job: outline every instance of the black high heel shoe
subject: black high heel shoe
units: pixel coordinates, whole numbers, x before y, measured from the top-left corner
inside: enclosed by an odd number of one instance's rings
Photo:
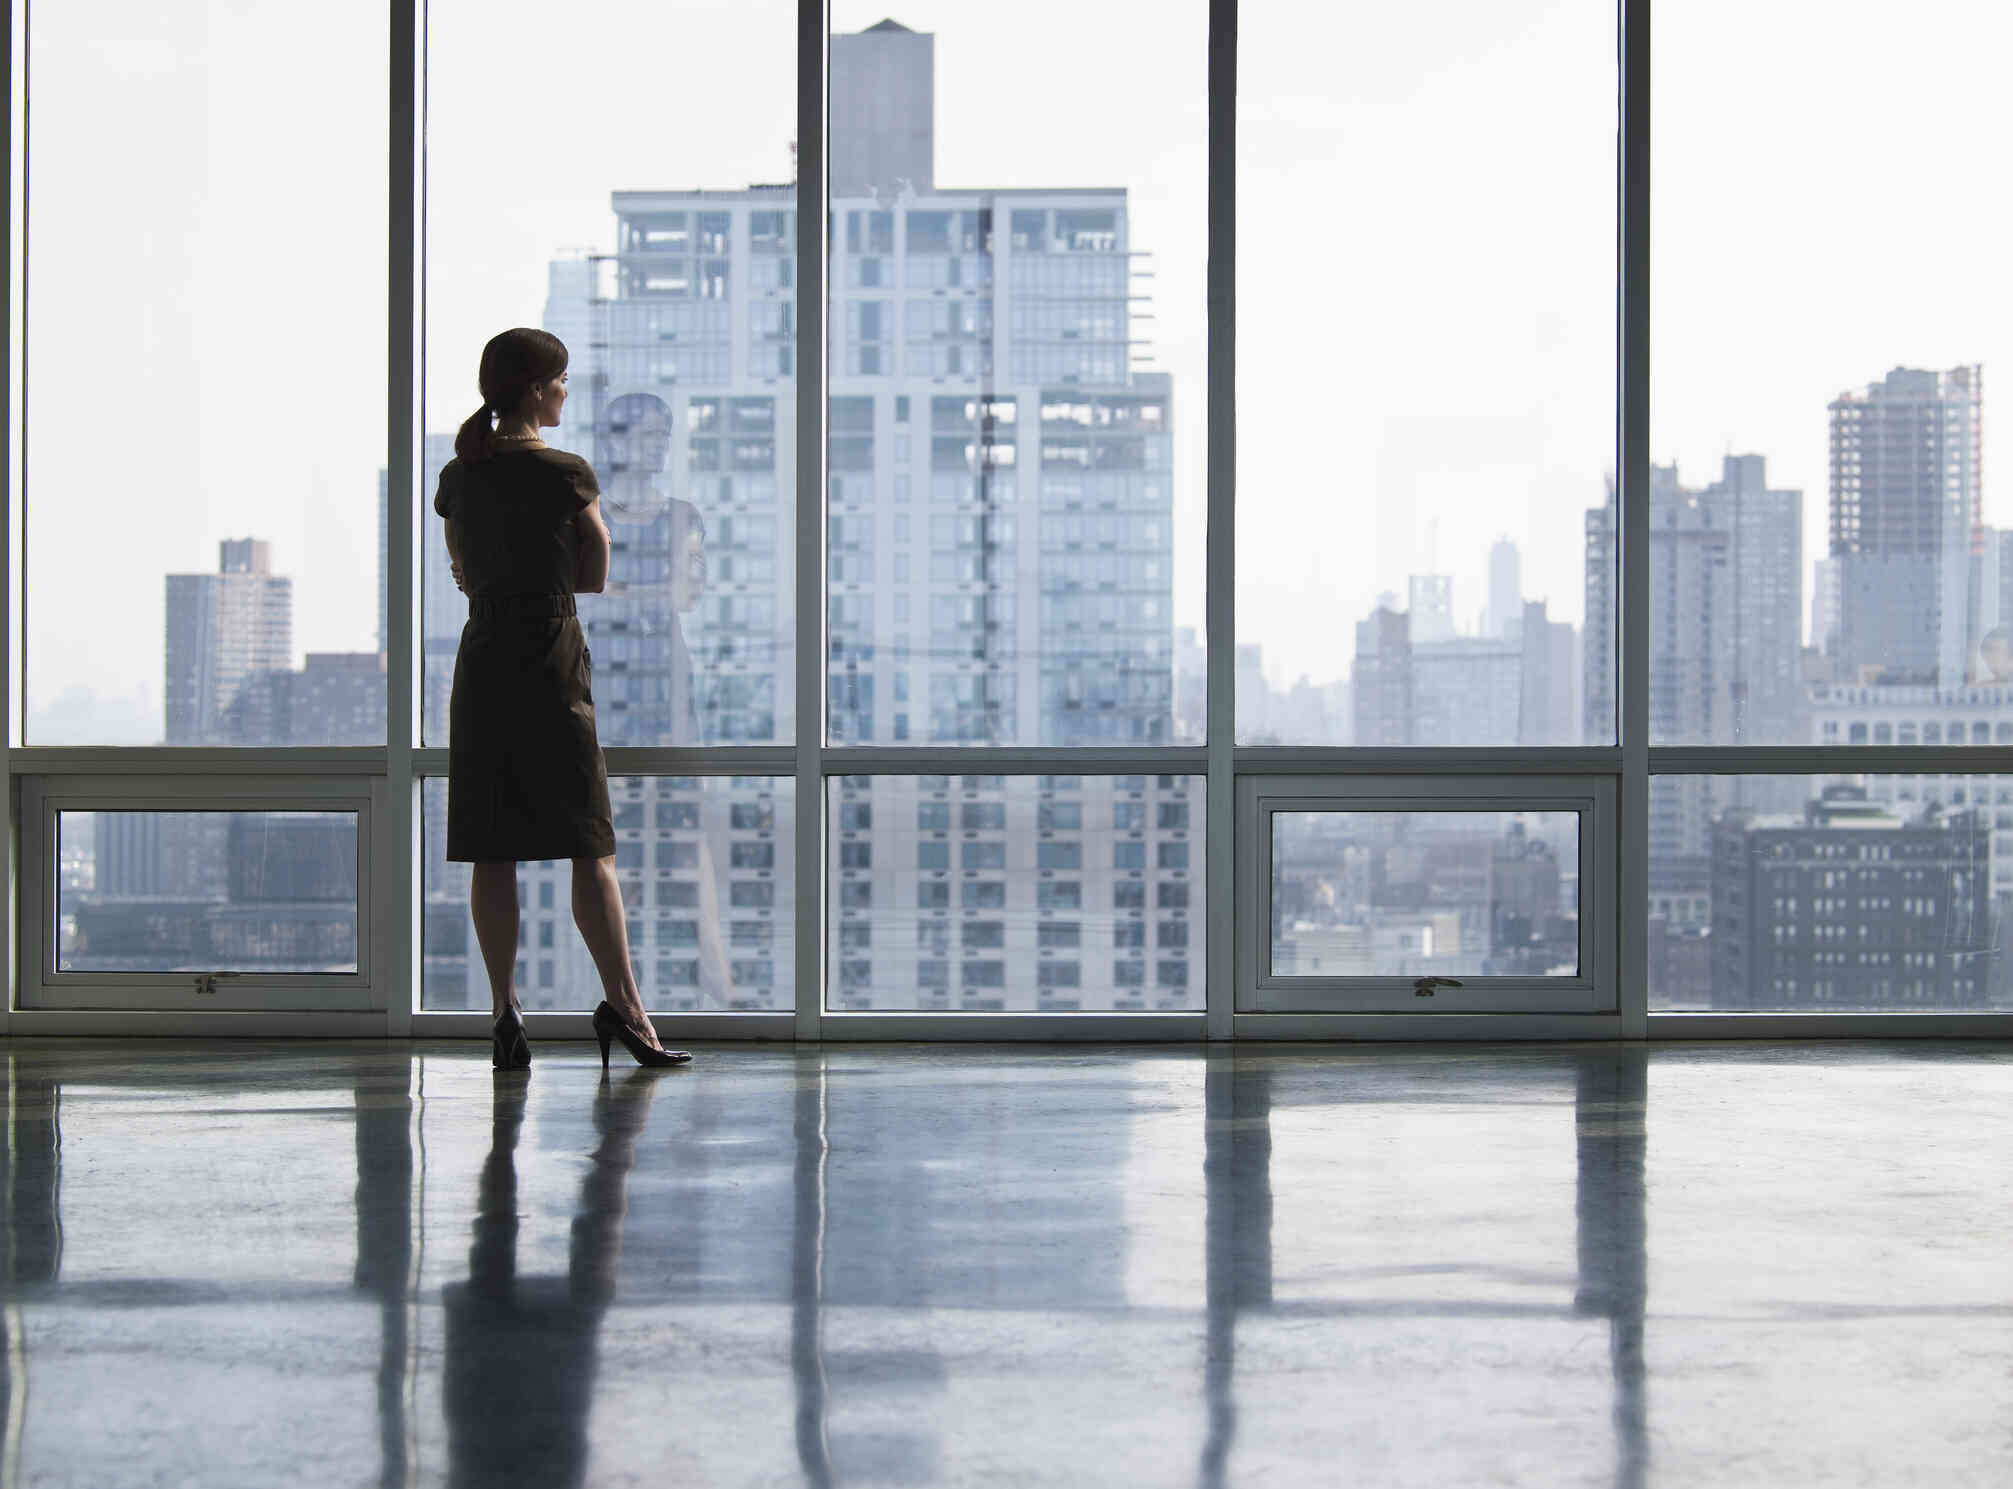
[[[513,1007],[496,1019],[493,1025],[493,1066],[498,1069],[527,1069],[532,1061],[521,1013]]]
[[[643,1041],[606,1001],[602,1001],[593,1013],[593,1027],[599,1043],[604,1072],[608,1067],[611,1042],[618,1038],[639,1065],[650,1067],[667,1067],[689,1063],[693,1057],[688,1050],[658,1050]]]

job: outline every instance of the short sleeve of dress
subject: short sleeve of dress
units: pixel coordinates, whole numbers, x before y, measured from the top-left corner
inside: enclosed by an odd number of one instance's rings
[[[458,461],[451,461],[441,469],[434,505],[435,512],[443,518],[450,519],[456,516],[460,498],[462,470]]]
[[[569,464],[567,473],[572,496],[577,509],[583,509],[599,496],[598,483],[591,464],[585,459],[576,456]]]

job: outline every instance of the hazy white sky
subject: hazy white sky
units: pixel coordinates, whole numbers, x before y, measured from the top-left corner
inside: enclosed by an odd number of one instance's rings
[[[28,461],[30,739],[144,740],[159,737],[163,573],[212,569],[220,537],[267,536],[296,584],[296,651],[369,649],[375,636],[375,489],[384,443],[384,40],[378,11],[222,0],[118,4],[35,8]],[[1461,618],[1480,610],[1482,559],[1498,532],[1523,544],[1526,593],[1580,620],[1583,518],[1613,460],[1613,13],[1601,0],[1449,0],[1399,7],[1250,0],[1240,24],[1240,639],[1261,644],[1275,678],[1344,676],[1354,627],[1377,593],[1428,567],[1456,573]],[[2013,12],[1954,0],[1826,3],[1690,1],[1657,10],[1655,453],[1702,483],[1729,449],[1769,454],[1774,481],[1804,489],[1807,562],[1823,552],[1826,402],[1898,365],[2000,365],[2013,333],[1997,274],[2013,242],[1994,172],[2012,109],[1995,75],[2013,37]],[[431,7],[427,429],[449,430],[475,405],[475,354],[496,328],[539,322],[552,257],[610,244],[612,189],[789,180],[795,6],[771,0],[542,4],[437,0]],[[1178,621],[1200,622],[1204,467],[1206,6],[1084,4],[841,3],[834,24],[850,31],[888,16],[937,35],[938,180],[946,185],[1124,185],[1132,191],[1135,242],[1152,251],[1156,355],[1177,381]]]

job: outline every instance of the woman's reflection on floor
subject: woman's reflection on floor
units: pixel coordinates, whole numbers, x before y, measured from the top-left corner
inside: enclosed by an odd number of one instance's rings
[[[576,1486],[586,1482],[589,1422],[601,1322],[615,1291],[629,1176],[659,1078],[653,1071],[638,1070],[613,1083],[604,1075],[592,1108],[597,1139],[572,1225],[566,1277],[521,1277],[516,1270],[519,1208],[515,1153],[524,1116],[528,1081],[520,1072],[496,1074],[491,1148],[479,1180],[468,1281],[442,1289],[446,1320],[445,1395],[451,1485]]]

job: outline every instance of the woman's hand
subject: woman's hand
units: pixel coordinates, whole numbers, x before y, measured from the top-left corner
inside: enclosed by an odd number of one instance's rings
[[[450,567],[450,572],[458,590],[465,594],[467,593],[463,570],[458,560],[451,560]]]

